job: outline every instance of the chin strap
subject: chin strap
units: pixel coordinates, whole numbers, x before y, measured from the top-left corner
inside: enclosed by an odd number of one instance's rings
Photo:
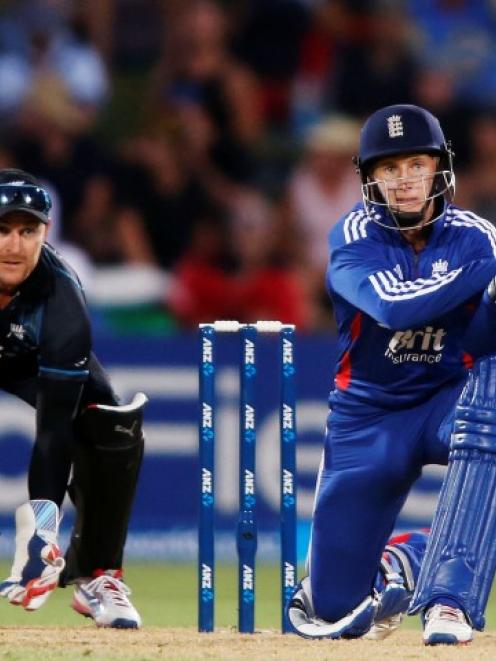
[[[391,208],[387,209],[400,229],[420,229],[421,224],[424,218],[424,214],[426,210],[428,205],[426,204],[419,212],[393,211]]]
[[[423,226],[431,224],[443,214],[444,210],[444,204],[440,205],[438,204],[436,199],[431,198],[426,200],[423,206],[419,211],[413,212],[394,210],[388,206],[387,209],[400,230],[417,229],[421,229]],[[433,202],[432,213],[432,217],[426,222],[424,222],[425,215],[431,202]]]

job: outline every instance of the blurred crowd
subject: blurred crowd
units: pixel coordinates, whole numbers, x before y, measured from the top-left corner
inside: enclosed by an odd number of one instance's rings
[[[198,322],[224,318],[252,321],[263,318],[295,322],[303,332],[332,329],[330,309],[323,283],[327,260],[327,235],[334,222],[359,199],[359,183],[350,157],[356,152],[361,121],[379,107],[393,103],[416,103],[430,109],[440,120],[456,154],[457,201],[496,223],[496,1],[490,0],[112,0],[0,0],[0,167],[16,166],[37,174],[49,188],[55,203],[50,239],[81,274],[92,307],[101,311],[102,324],[160,332],[194,328]]]

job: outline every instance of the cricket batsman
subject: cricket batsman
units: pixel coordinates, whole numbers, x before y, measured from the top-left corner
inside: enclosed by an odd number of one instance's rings
[[[0,596],[29,611],[39,609],[58,585],[74,584],[73,608],[102,627],[139,628],[141,623],[140,616],[129,599],[130,591],[123,581],[122,566],[125,539],[143,452],[142,417],[146,396],[139,392],[129,405],[120,405],[107,377],[92,351],[91,330],[83,294],[77,275],[46,241],[50,218],[51,201],[46,191],[31,174],[15,169],[2,169],[0,173],[0,388],[32,405],[36,411],[36,436],[28,471],[29,501],[17,508],[15,554],[10,576],[0,583]],[[63,558],[57,541],[61,506],[67,490],[76,507],[76,520],[69,548]]]
[[[372,113],[362,128],[356,166],[361,179],[362,199],[331,230],[327,284],[338,326],[338,358],[330,398],[323,457],[317,484],[307,575],[298,586],[288,611],[296,633],[309,638],[384,638],[398,627],[404,614],[421,612],[424,644],[467,644],[484,625],[484,613],[496,567],[496,247],[496,230],[492,223],[454,205],[455,180],[452,150],[437,119],[422,107],[395,104]],[[426,464],[449,464],[430,534],[421,531],[390,539],[397,518],[409,492]]]

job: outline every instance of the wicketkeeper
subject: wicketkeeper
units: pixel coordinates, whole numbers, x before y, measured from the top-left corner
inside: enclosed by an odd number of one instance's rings
[[[92,618],[99,627],[138,628],[141,623],[140,616],[129,600],[130,591],[122,579],[123,549],[143,452],[142,417],[146,396],[139,392],[130,405],[120,405],[107,377],[91,349],[91,329],[81,286],[75,273],[46,242],[51,204],[48,194],[33,176],[20,170],[0,169],[0,388],[24,400],[36,409],[36,437],[30,462],[28,478],[29,501],[18,508],[16,514],[16,546],[11,575],[0,584],[0,594],[13,604],[32,611],[42,606],[57,584],[74,584],[73,609]],[[76,507],[76,520],[70,544],[64,559],[58,546],[59,511],[67,490]]]
[[[436,118],[425,109],[410,105],[396,105],[377,110],[363,125],[356,164],[362,185],[362,199],[331,231],[327,283],[339,331],[339,352],[330,404],[322,465],[319,475],[308,563],[308,576],[300,583],[288,612],[297,633],[310,638],[383,638],[397,628],[405,611],[422,613],[423,639],[426,644],[461,644],[473,640],[473,630],[484,628],[484,613],[496,567],[496,307],[494,287],[490,285],[496,275],[496,230],[494,224],[452,204],[455,186],[451,149]],[[424,531],[387,541],[410,490],[426,464],[449,464],[429,539]]]

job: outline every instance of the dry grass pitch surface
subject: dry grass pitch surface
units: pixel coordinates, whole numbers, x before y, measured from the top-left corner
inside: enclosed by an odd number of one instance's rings
[[[0,628],[0,658],[20,661],[65,660],[89,659],[93,661],[108,659],[133,659],[137,661],[152,659],[184,660],[189,659],[237,659],[254,660],[275,659],[315,661],[327,659],[334,661],[371,661],[389,659],[393,661],[433,659],[444,661],[455,661],[462,659],[473,661],[491,661],[496,658],[496,633],[480,633],[471,645],[455,648],[447,646],[428,648],[422,646],[419,631],[400,631],[384,642],[362,641],[307,641],[292,635],[285,636],[269,631],[250,636],[224,630],[211,634],[199,634],[193,629],[145,628],[139,631],[98,630],[89,625],[76,628],[36,627]]]

